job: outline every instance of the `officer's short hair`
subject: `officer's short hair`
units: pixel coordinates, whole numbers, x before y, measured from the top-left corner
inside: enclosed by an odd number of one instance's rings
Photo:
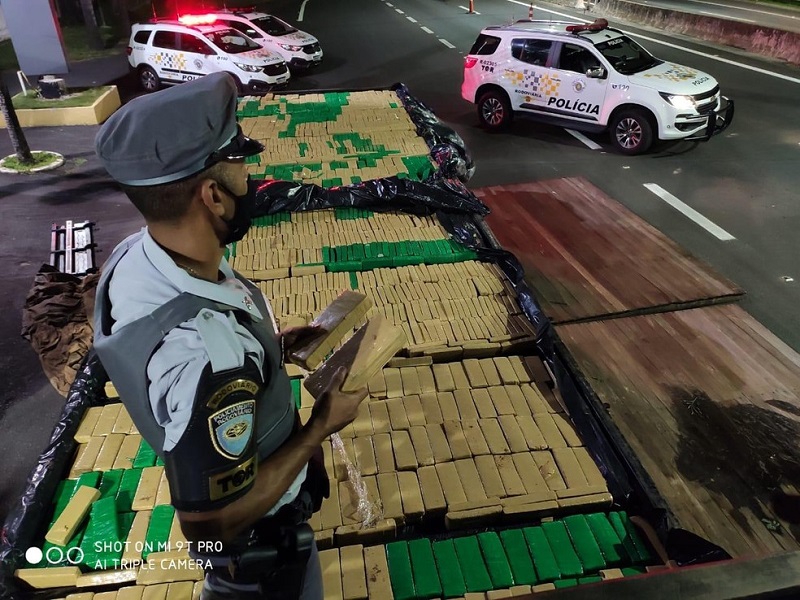
[[[121,184],[145,217],[186,212],[178,207],[173,211],[162,205],[169,203],[174,193],[196,185],[198,176],[223,160],[244,158],[262,152],[263,144],[244,135],[236,121],[237,89],[232,77],[226,73],[215,73],[158,92],[133,99],[115,113],[102,125],[95,139],[96,152],[101,162],[111,176]],[[179,204],[185,194],[180,193],[174,201]],[[143,188],[134,192],[132,188]]]

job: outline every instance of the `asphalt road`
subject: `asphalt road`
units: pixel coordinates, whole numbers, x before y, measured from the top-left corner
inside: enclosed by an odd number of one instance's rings
[[[761,25],[772,28],[788,31],[800,32],[800,7],[796,7],[767,3],[758,3],[736,0],[727,0],[723,2],[704,0],[638,0],[637,3],[669,10],[716,17],[723,19]]]
[[[800,352],[800,258],[798,189],[800,185],[800,70],[731,50],[614,22],[661,58],[690,65],[713,75],[736,104],[736,121],[724,134],[704,144],[680,143],[660,146],[650,155],[630,158],[614,154],[604,136],[588,136],[591,147],[564,130],[519,119],[508,133],[489,135],[478,127],[474,107],[459,97],[463,57],[482,27],[527,17],[528,3],[508,0],[475,0],[476,14],[466,14],[467,0],[388,0],[355,0],[343,3],[314,0],[276,0],[269,10],[295,23],[303,11],[301,27],[319,37],[326,57],[320,69],[292,81],[289,89],[353,89],[386,86],[400,80],[464,137],[478,166],[471,187],[582,175],[748,291],[742,305],[791,347]],[[60,399],[43,376],[34,353],[18,337],[21,306],[38,264],[47,259],[47,233],[51,222],[72,218],[95,220],[99,225],[98,241],[106,256],[116,242],[139,227],[142,221],[122,195],[111,186],[93,155],[92,142],[96,128],[80,127],[29,131],[30,146],[61,151],[69,159],[66,171],[14,180],[0,174],[0,241],[9,284],[0,290],[5,310],[0,322],[0,371],[10,375],[0,398],[0,451],[5,479],[0,486],[0,520],[20,493],[24,480],[45,444],[60,409]],[[736,238],[722,242],[643,187],[655,183]],[[595,17],[563,7],[537,3],[535,18]],[[138,93],[129,78],[115,79],[126,70],[123,55],[108,69],[126,99]],[[12,152],[7,136],[0,134],[0,156]]]

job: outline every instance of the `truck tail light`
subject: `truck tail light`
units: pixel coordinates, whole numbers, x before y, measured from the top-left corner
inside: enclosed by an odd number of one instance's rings
[[[478,60],[477,58],[471,57],[467,56],[469,57],[465,57],[464,61],[464,65],[466,69],[469,69],[473,67],[477,64]]]

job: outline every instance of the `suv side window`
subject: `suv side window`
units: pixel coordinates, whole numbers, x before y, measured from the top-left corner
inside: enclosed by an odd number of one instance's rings
[[[180,48],[185,52],[197,53],[207,55],[211,55],[216,54],[210,47],[209,45],[197,37],[187,33],[180,33]]]
[[[151,30],[141,30],[136,33],[134,37],[134,43],[146,45],[149,39],[152,32]]]
[[[546,66],[553,43],[547,40],[525,39],[513,39],[511,46],[511,54],[516,59],[526,63],[538,66]]]
[[[583,47],[572,44],[564,43],[562,47],[559,58],[557,62],[557,68],[582,74],[586,73],[588,69],[595,67],[602,66],[598,58],[589,50]]]
[[[492,55],[499,46],[501,38],[484,34],[480,34],[470,50],[469,54],[474,55]]]
[[[153,40],[153,46],[155,47],[167,49],[177,49],[177,39],[178,35],[176,32],[170,31],[156,30]]]
[[[249,37],[254,38],[260,37],[260,34],[247,24],[242,22],[230,20],[226,20],[218,19],[221,23],[242,33]]]

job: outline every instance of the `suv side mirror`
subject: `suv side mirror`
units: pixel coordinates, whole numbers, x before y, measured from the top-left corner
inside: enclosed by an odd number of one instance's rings
[[[589,68],[586,72],[586,76],[590,78],[594,78],[603,79],[606,77],[606,73],[605,69],[601,66]]]

